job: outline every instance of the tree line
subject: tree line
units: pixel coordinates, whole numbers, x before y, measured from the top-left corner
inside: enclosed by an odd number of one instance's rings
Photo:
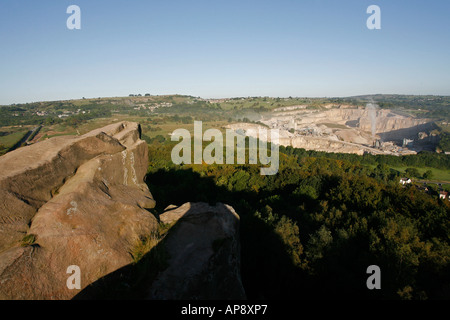
[[[304,150],[284,149],[280,156],[280,170],[276,176],[260,176],[259,165],[175,165],[170,161],[171,143],[154,141],[149,147],[150,166],[146,180],[157,202],[156,213],[160,213],[169,204],[180,205],[188,201],[223,202],[233,206],[241,218],[242,279],[249,298],[266,299],[339,298],[397,299],[450,299],[450,201],[443,201],[412,187],[401,187],[391,172],[382,172],[382,161],[375,156],[366,159],[381,164],[373,168],[363,165],[364,157],[354,160],[352,155],[320,155],[307,154]],[[379,265],[382,271],[382,290],[368,290],[366,286],[366,268],[373,264]],[[418,160],[399,160],[404,161],[422,161],[428,157],[418,155]],[[438,158],[436,165],[445,160]]]

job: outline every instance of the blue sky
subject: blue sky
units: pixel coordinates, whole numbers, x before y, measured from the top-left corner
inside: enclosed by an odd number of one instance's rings
[[[125,96],[131,93],[170,94],[186,94],[208,98],[244,96],[280,96],[323,97],[381,93],[450,95],[450,1],[436,0],[425,1],[409,0],[271,0],[130,0],[126,1],[102,0],[0,0],[0,104],[93,97]],[[366,28],[367,6],[375,4],[381,8],[382,30],[370,30]],[[67,30],[67,7],[74,4],[81,8],[81,30]]]

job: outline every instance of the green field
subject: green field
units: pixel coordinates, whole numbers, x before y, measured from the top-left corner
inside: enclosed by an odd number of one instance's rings
[[[194,130],[194,123],[185,124],[172,122],[167,122],[169,123],[158,125],[143,125],[143,133],[151,138],[161,135],[165,137],[169,137],[169,133],[171,133],[177,129],[186,129],[193,134]],[[221,128],[230,123],[223,121],[212,121],[210,122],[203,122],[202,124],[203,132],[211,128],[218,129],[224,133],[226,131]],[[152,131],[150,129],[153,127]]]
[[[254,97],[252,98],[237,98],[229,99],[220,103],[221,108],[224,110],[236,110],[257,109],[262,108],[270,110],[282,107],[286,107],[296,105],[307,105],[312,109],[320,107],[328,102],[326,99],[293,98],[280,98],[258,97]]]
[[[28,132],[28,130],[22,130],[20,131],[14,132],[8,135],[0,137],[0,144],[7,148],[11,148],[12,147],[24,137]]]
[[[416,168],[420,173],[422,175],[427,171],[429,170],[433,172],[433,176],[431,180],[429,181],[438,182],[446,182],[450,183],[450,170],[445,170],[433,168],[425,167],[423,168]],[[408,167],[390,167],[393,169],[404,173],[406,169],[410,168]]]
[[[406,172],[405,174],[406,169],[410,168],[414,168],[418,170],[421,175],[428,171],[432,171],[433,175],[432,179],[430,179],[427,181],[438,183],[449,183],[450,185],[450,170],[439,169],[435,168],[427,167],[406,167],[408,166],[401,167],[397,167],[389,166],[389,168],[397,171],[404,175],[406,178],[407,176]],[[418,181],[424,181],[424,179],[420,179],[412,177],[408,177]],[[376,165],[369,165],[370,169],[374,169],[378,166]]]
[[[132,116],[120,114],[116,114],[112,117],[108,118],[101,118],[90,120],[76,128],[60,124],[49,127],[45,127],[41,130],[44,135],[40,138],[41,141],[52,137],[67,135],[73,135],[84,134],[96,129],[121,121],[127,121],[140,123],[142,128],[142,133],[150,138],[153,138],[160,135],[169,140],[169,133],[171,133],[177,129],[186,129],[192,133],[193,133],[194,124],[193,121],[189,123],[183,123],[171,121],[167,121],[159,124],[150,124],[147,117]],[[225,132],[223,126],[230,124],[226,121],[203,121],[203,132],[211,128],[215,128]]]

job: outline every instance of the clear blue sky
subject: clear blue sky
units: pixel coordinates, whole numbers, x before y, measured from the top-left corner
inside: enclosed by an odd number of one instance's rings
[[[92,97],[123,96],[133,93],[170,94],[186,94],[208,98],[240,96],[344,96],[379,93],[450,95],[450,1],[444,0],[339,0],[130,0],[126,1],[102,0],[0,0],[0,104]],[[382,30],[367,30],[367,7],[372,4],[380,5],[382,15]],[[82,30],[67,30],[67,6],[75,4],[81,8]]]

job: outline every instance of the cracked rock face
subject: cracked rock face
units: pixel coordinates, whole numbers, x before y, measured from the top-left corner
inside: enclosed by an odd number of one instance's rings
[[[155,207],[155,201],[143,180],[148,167],[148,153],[146,143],[140,139],[140,126],[136,123],[123,122],[98,129],[79,137],[58,137],[13,151],[0,158],[0,299],[70,299],[81,291],[68,289],[66,283],[71,274],[67,274],[68,266],[77,265],[81,272],[81,289],[100,278],[132,262],[130,251],[138,239],[156,230],[157,226],[156,218],[146,210]]]

